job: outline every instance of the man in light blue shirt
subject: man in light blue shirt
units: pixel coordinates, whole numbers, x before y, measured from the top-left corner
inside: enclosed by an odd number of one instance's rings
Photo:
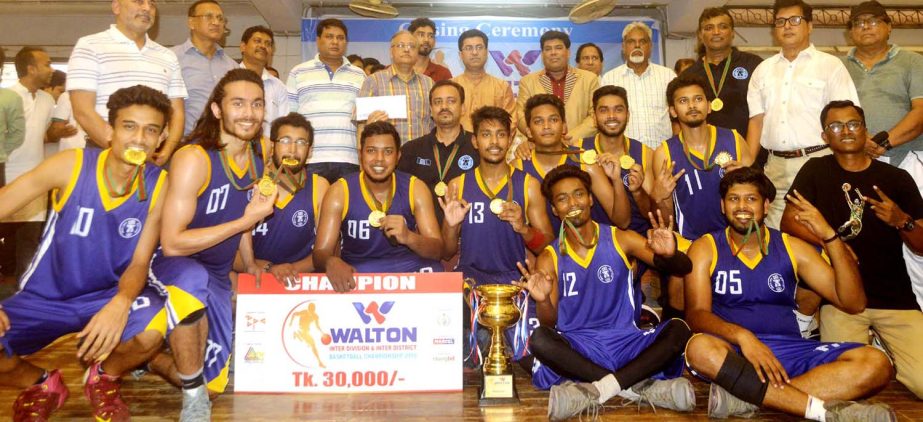
[[[191,132],[204,109],[205,105],[215,86],[227,71],[237,68],[238,64],[230,57],[226,55],[224,50],[218,43],[224,35],[226,19],[218,2],[213,0],[198,0],[189,7],[188,12],[187,24],[190,30],[190,36],[187,41],[170,49],[176,54],[182,70],[182,74],[188,93],[185,104],[184,137]]]

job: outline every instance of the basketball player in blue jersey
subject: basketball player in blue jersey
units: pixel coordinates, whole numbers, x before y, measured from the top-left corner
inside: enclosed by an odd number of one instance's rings
[[[239,272],[250,272],[258,277],[264,271],[272,274],[279,282],[288,285],[290,280],[296,279],[299,273],[314,272],[314,267],[311,253],[314,245],[316,220],[320,203],[328,187],[326,179],[306,170],[305,165],[313,144],[314,132],[310,123],[300,113],[291,113],[272,122],[270,138],[273,146],[272,165],[266,173],[278,181],[280,189],[273,214],[257,224],[249,234],[245,234],[240,253],[243,261]]]
[[[272,213],[277,193],[250,188],[263,172],[263,159],[257,156],[257,150],[263,151],[262,157],[268,156],[260,140],[264,109],[263,83],[259,76],[247,69],[234,69],[225,74],[216,86],[206,108],[189,137],[190,144],[177,151],[171,164],[170,188],[166,193],[161,234],[161,247],[151,265],[150,282],[167,293],[168,340],[173,355],[160,354],[148,366],[183,390],[183,406],[180,421],[208,420],[210,416],[209,394],[217,395],[225,390],[232,343],[231,283],[229,275],[243,233],[252,229],[256,223]]]
[[[590,220],[592,202],[589,174],[573,166],[559,166],[547,175],[542,185],[545,196],[552,199],[555,214],[565,220],[565,234],[546,248],[538,258],[535,272],[531,274],[525,268],[521,269],[527,280],[518,284],[527,289],[535,300],[540,325],[530,337],[530,347],[536,359],[532,370],[533,384],[540,389],[550,389],[548,415],[553,420],[567,419],[589,409],[594,412],[609,399],[617,395],[680,411],[693,410],[695,398],[691,383],[681,376],[683,370],[682,351],[692,332],[681,319],[673,319],[649,330],[640,330],[635,323],[636,308],[640,305],[640,292],[634,290],[633,261],[638,259],[669,273],[683,275],[692,270],[689,258],[677,249],[671,225],[664,224],[662,218],[652,223],[647,239],[632,231],[622,230]]]
[[[38,197],[43,197],[51,190],[52,206],[38,252],[20,281],[20,291],[0,304],[0,385],[25,388],[13,403],[13,420],[45,420],[64,403],[69,393],[58,370],[48,372],[19,357],[37,352],[66,334],[77,332],[78,345],[77,357],[89,365],[86,375],[84,392],[89,401],[96,420],[129,420],[129,409],[121,398],[119,376],[148,360],[161,346],[166,330],[163,300],[156,290],[145,286],[150,259],[157,244],[163,200],[161,194],[167,184],[165,171],[145,161],[165,138],[164,129],[171,116],[170,102],[163,93],[139,85],[116,91],[108,100],[111,147],[105,150],[91,149],[68,150],[55,155],[0,190],[0,217],[6,216]]]
[[[566,130],[564,103],[552,94],[540,94],[529,98],[524,111],[534,149],[528,159],[518,159],[512,163],[517,169],[523,171],[541,181],[550,170],[561,165],[575,165],[585,170],[591,175],[592,191],[596,205],[592,211],[594,220],[608,224],[612,222],[620,228],[627,228],[630,221],[631,211],[630,203],[619,173],[618,158],[610,155],[603,155],[584,163],[578,150],[567,149],[563,140]],[[550,201],[546,209],[554,232],[559,233],[562,221],[554,215]]]
[[[400,152],[400,137],[394,126],[387,122],[380,121],[366,125],[360,137],[360,172],[344,177],[330,186],[322,204],[313,258],[316,269],[326,272],[333,288],[340,293],[356,288],[353,273],[396,273],[441,271],[442,241],[431,197],[425,183],[415,177],[396,170]]]
[[[712,107],[705,94],[705,82],[696,77],[685,75],[674,79],[668,85],[666,93],[670,114],[679,122],[680,132],[660,145],[654,153],[653,170],[655,181],[651,195],[657,207],[666,215],[674,215],[678,231],[685,239],[694,240],[706,233],[725,227],[725,221],[720,209],[721,198],[718,194],[718,184],[726,172],[750,164],[752,160],[744,140],[736,131],[713,126],[705,122]]]
[[[857,313],[864,309],[866,300],[857,263],[844,243],[815,207],[796,193],[786,197],[798,211],[795,220],[823,242],[824,253],[829,257],[829,264],[815,246],[765,226],[764,218],[775,193],[774,185],[760,171],[745,167],[728,173],[720,183],[721,205],[728,226],[700,237],[689,250],[694,269],[685,279],[686,314],[691,327],[698,333],[689,342],[686,349],[687,364],[698,374],[712,380],[708,412],[711,417],[752,416],[760,405],[817,421],[894,421],[894,411],[882,404],[869,405],[846,401],[868,396],[885,387],[893,375],[893,368],[884,351],[857,343],[824,343],[802,338],[794,312],[797,308],[795,295],[802,281],[830,303],[846,312]]]

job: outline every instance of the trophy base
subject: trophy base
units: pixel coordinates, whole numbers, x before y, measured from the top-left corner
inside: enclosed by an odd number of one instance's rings
[[[493,375],[484,374],[482,377],[482,385],[479,389],[479,405],[483,407],[509,405],[514,405],[520,403],[515,386],[513,374]]]

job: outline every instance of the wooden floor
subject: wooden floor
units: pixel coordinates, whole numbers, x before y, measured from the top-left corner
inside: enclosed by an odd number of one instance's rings
[[[458,393],[428,394],[381,394],[311,395],[227,394],[218,398],[213,404],[213,420],[230,421],[279,421],[292,420],[337,421],[372,420],[378,421],[435,420],[470,421],[529,421],[546,419],[547,392],[534,390],[527,376],[517,368],[517,387],[522,401],[518,406],[491,408],[480,408],[477,403],[477,374],[471,373],[466,375],[464,392]],[[123,396],[129,404],[135,421],[176,420],[181,406],[180,393],[155,376],[147,375],[138,381],[126,376],[122,390]],[[29,359],[42,367],[60,368],[72,394],[64,407],[55,414],[57,420],[87,420],[90,413],[88,404],[82,393],[81,381],[83,370],[74,360],[75,342],[72,336],[65,338]],[[611,400],[599,418],[603,420],[707,420],[706,411],[708,384],[693,379],[698,405],[693,413],[684,414],[658,409],[655,414],[650,407],[618,406],[618,398]],[[916,399],[906,388],[894,381],[891,386],[871,400],[889,404],[895,409],[901,421],[923,421],[923,402]],[[11,413],[11,405],[19,391],[8,388],[0,388],[0,420],[9,420]],[[776,413],[762,413],[759,420],[799,420]]]

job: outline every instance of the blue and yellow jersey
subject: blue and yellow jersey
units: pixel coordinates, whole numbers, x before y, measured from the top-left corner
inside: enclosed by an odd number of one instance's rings
[[[317,197],[316,186],[318,175],[311,173],[307,173],[305,186],[293,195],[289,195],[284,199],[277,199],[275,206],[274,213],[256,225],[252,233],[254,254],[256,258],[266,260],[272,263],[290,263],[304,259],[312,252],[316,236],[316,221],[320,204],[322,198]]]

